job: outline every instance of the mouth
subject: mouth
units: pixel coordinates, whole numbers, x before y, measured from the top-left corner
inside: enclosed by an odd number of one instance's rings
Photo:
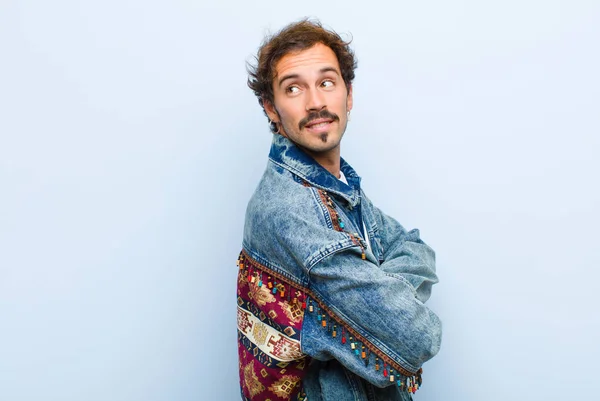
[[[321,132],[326,131],[328,130],[330,126],[334,121],[333,119],[318,119],[311,121],[305,125],[306,129],[312,132]]]

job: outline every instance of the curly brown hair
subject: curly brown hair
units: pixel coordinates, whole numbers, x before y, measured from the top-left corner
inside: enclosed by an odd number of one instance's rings
[[[332,49],[336,56],[341,70],[341,74],[348,91],[355,76],[355,71],[357,64],[353,51],[349,47],[351,41],[345,41],[334,31],[325,29],[319,21],[312,21],[308,19],[304,19],[288,25],[275,34],[265,38],[258,51],[255,65],[248,64],[247,68],[249,76],[247,84],[257,97],[258,101],[267,116],[264,106],[265,101],[274,104],[273,83],[275,76],[275,67],[278,61],[288,53],[307,49],[318,43],[322,43]],[[270,121],[270,128],[273,133],[277,132],[276,124]]]

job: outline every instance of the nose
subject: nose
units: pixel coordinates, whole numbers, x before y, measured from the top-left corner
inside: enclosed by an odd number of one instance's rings
[[[308,95],[306,99],[306,111],[319,111],[326,107],[326,103],[323,95],[320,91],[316,89],[311,89],[313,90],[308,91]]]

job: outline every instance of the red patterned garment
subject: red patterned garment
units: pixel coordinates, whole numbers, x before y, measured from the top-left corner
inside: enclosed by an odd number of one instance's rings
[[[275,277],[262,266],[242,253],[238,261],[239,268],[237,294],[238,309],[237,314],[240,382],[243,400],[262,401],[303,401],[306,397],[301,384],[308,365],[308,359],[300,350],[300,334],[305,306],[305,294],[295,289],[281,277]]]

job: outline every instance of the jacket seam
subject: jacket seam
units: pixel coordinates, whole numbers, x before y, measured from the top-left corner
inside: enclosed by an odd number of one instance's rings
[[[339,252],[349,249],[357,247],[357,246],[350,238],[346,238],[332,244],[327,245],[319,249],[310,256],[308,258],[306,261],[306,266],[308,276],[309,274],[308,280],[310,283],[310,273],[313,267],[323,260]]]
[[[273,273],[273,275],[293,286],[297,286],[304,287],[308,285],[308,279],[303,280],[290,274],[286,272],[286,270],[262,257],[258,253],[253,251],[243,242],[243,251],[250,259],[255,261],[261,266]]]
[[[403,282],[404,283],[411,289],[414,296],[417,297],[417,293],[415,288],[414,287],[407,279],[400,275],[395,273],[385,272],[384,270],[384,274],[388,276],[396,279]]]
[[[321,196],[320,191],[312,187],[308,186],[304,180],[303,185],[310,189],[314,200],[318,207],[321,212],[322,216],[325,220],[327,227],[331,229],[335,229],[334,222],[330,213],[328,213],[327,206],[320,200]]]

